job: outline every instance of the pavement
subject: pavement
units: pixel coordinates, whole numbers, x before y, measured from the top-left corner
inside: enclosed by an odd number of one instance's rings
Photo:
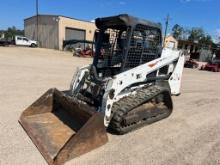
[[[109,141],[107,144],[93,151],[67,162],[67,165],[77,164],[90,165],[109,165],[113,164],[118,165],[144,165],[148,164],[153,165],[192,165],[220,165],[220,159],[220,73],[209,72],[190,69],[184,69],[182,81],[182,92],[180,96],[173,96],[174,108],[173,112],[170,117],[125,135],[113,135],[108,133]],[[0,131],[0,165],[10,165],[14,164],[19,165],[33,165],[31,164],[42,165],[47,164],[43,157],[29,138],[18,122],[19,117],[22,111],[31,104],[48,89],[52,87],[56,87],[60,90],[68,89],[73,75],[76,68],[91,63],[91,59],[87,58],[83,58],[73,57],[71,53],[45,49],[35,48],[11,47],[0,47]]]

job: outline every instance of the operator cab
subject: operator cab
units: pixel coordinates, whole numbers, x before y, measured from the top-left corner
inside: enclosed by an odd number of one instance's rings
[[[99,18],[96,19],[95,22],[98,29],[94,35],[95,45],[95,53],[93,63],[90,68],[89,74],[86,74],[83,79],[79,88],[74,91],[74,95],[79,99],[85,101],[86,103],[96,107],[101,107],[102,101],[103,96],[105,92],[105,86],[107,81],[110,78],[123,72],[129,70],[147,62],[151,61],[161,56],[161,25],[126,15],[118,15],[118,16]],[[156,75],[156,70],[148,75],[155,77]]]
[[[113,16],[114,17],[96,18],[95,22],[98,29],[95,34],[95,46],[96,50],[93,65],[97,74],[98,78],[111,77],[122,72],[133,68],[145,63],[153,60],[161,56],[161,45],[162,41],[161,36],[161,25],[156,23],[140,19],[124,14],[123,15]]]

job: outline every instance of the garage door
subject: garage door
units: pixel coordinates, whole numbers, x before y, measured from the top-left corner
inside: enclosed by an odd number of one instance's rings
[[[77,29],[70,28],[66,28],[65,31],[65,40],[74,40],[72,39],[79,40],[85,40],[85,30]]]

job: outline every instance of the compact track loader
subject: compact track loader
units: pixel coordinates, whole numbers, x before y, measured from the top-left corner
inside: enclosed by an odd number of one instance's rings
[[[69,90],[61,92],[56,89],[50,89],[22,113],[19,121],[25,130],[49,164],[61,164],[68,160],[83,154],[106,143],[107,141],[106,128],[113,133],[123,134],[165,118],[171,114],[173,107],[171,94],[179,95],[184,61],[184,54],[180,51],[166,48],[162,49],[162,38],[161,25],[156,23],[140,19],[125,14],[116,16],[101,18],[96,18],[95,23],[98,29],[94,34],[95,51],[93,63],[78,70],[75,74]]]

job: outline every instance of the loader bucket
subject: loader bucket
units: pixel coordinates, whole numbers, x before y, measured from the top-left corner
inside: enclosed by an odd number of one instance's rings
[[[85,104],[80,103],[76,100],[55,89],[50,89],[23,112],[19,120],[19,122],[48,163],[49,164],[62,164],[66,161],[81,155],[94,149],[104,144],[108,141],[106,132],[103,121],[103,115],[100,113],[95,111],[95,109]]]

